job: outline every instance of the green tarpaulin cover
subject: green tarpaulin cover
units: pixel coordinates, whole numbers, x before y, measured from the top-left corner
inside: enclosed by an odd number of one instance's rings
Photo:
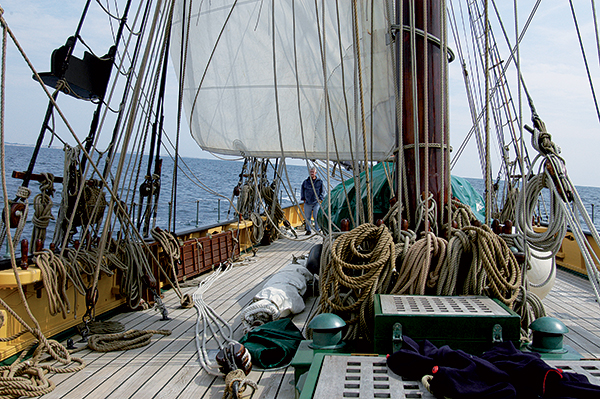
[[[240,341],[248,350],[252,358],[252,362],[256,367],[264,369],[284,367],[290,363],[303,338],[302,334],[289,318],[285,318],[270,322],[255,328],[247,333]]]
[[[394,172],[394,164],[387,162],[380,162],[369,169],[372,181],[373,211],[376,219],[384,216],[389,209],[390,191],[390,185],[393,180]],[[352,220],[350,216],[349,209],[355,210],[356,194],[355,179],[351,178],[335,187],[329,194],[331,198],[331,212],[332,222],[334,231],[339,231],[342,219]],[[466,179],[459,177],[451,176],[452,195],[457,198],[463,203],[470,206],[478,220],[485,222],[485,207],[483,197],[477,193]],[[326,217],[328,213],[329,200],[327,195],[322,202],[318,215],[318,224],[326,232],[328,224]],[[364,211],[367,209],[367,192],[365,172],[361,172],[360,177],[361,197]],[[353,228],[358,226],[350,226]]]

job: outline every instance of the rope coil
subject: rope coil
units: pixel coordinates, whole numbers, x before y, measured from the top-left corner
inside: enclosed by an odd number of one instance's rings
[[[365,337],[370,337],[369,331],[372,325],[373,301],[376,293],[386,291],[391,279],[395,261],[395,247],[391,233],[384,225],[377,227],[371,224],[363,224],[349,232],[341,235],[333,242],[330,252],[331,260],[320,274],[321,312],[333,311],[343,314],[349,327],[347,337],[357,337],[360,331]]]
[[[88,347],[94,351],[103,352],[133,349],[148,345],[151,341],[152,335],[157,334],[167,336],[171,334],[171,330],[129,330],[122,333],[93,335],[89,337],[88,343]]]

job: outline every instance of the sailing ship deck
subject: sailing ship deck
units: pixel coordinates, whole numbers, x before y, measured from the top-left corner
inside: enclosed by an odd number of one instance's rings
[[[85,350],[77,354],[88,364],[83,370],[76,373],[51,375],[50,379],[56,384],[56,389],[42,398],[221,398],[224,390],[224,379],[207,374],[198,363],[195,338],[196,309],[180,309],[177,295],[171,290],[166,292],[164,301],[169,310],[170,321],[161,321],[160,314],[153,310],[123,313],[110,320],[123,322],[126,329],[149,330],[169,329],[173,332],[170,336],[154,335],[151,344],[141,348],[125,351],[101,353]],[[226,279],[218,280],[205,295],[205,301],[234,326],[236,339],[240,339],[242,332],[239,316],[240,311],[247,306],[269,276],[288,263],[293,255],[307,254],[311,246],[320,241],[314,236],[307,240],[297,241],[281,239],[268,246],[260,247],[256,255],[234,267]],[[600,358],[600,318],[597,304],[588,281],[569,273],[559,270],[554,288],[544,301],[548,313],[562,320],[568,327],[570,331],[565,338],[565,343],[587,358]],[[295,398],[293,368],[288,368],[271,371],[252,371],[249,376],[259,387],[251,398]],[[302,330],[315,301],[313,296],[307,299],[307,310],[294,318],[295,324]],[[195,290],[201,277],[187,283],[183,291],[192,294]]]

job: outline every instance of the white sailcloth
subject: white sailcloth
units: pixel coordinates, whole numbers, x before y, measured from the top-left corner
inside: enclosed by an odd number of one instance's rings
[[[315,159],[337,158],[347,160],[364,158],[363,136],[366,140],[369,157],[376,160],[386,159],[394,148],[394,121],[395,109],[391,49],[389,34],[389,13],[384,2],[375,2],[372,16],[370,2],[357,1],[357,23],[353,22],[352,1],[325,0],[325,10],[322,1],[306,0],[248,1],[212,0],[192,2],[186,9],[187,16],[182,15],[183,8],[177,5],[172,32],[171,56],[184,91],[184,107],[192,135],[203,149],[216,153],[270,158],[282,156]],[[354,39],[355,25],[359,40],[357,46]],[[190,0],[176,0],[180,4],[189,4]],[[329,107],[325,101],[326,92],[329,98]],[[331,121],[326,129],[325,119]]]

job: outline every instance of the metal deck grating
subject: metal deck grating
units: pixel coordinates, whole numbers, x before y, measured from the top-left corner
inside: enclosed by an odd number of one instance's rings
[[[488,297],[480,296],[419,296],[397,295],[380,295],[382,314],[425,315],[461,315],[472,316],[485,315],[504,316],[510,314],[494,301]]]
[[[349,398],[388,398],[393,399],[416,398],[431,399],[436,398],[425,389],[420,381],[405,381],[400,377],[388,370],[385,359],[381,357],[355,356],[341,356],[329,355],[324,357],[322,366],[313,399]]]

